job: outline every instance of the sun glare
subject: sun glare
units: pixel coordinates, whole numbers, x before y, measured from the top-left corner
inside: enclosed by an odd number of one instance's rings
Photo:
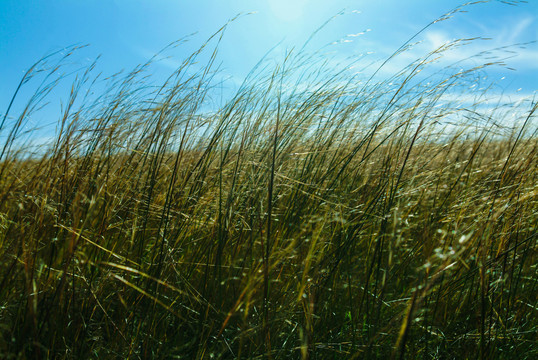
[[[280,20],[288,22],[297,21],[303,17],[304,11],[308,0],[293,0],[295,1],[287,0],[268,0],[268,3],[273,14]]]

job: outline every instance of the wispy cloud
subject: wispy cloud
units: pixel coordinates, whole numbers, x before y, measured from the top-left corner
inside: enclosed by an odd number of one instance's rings
[[[515,17],[508,21],[493,27],[488,27],[482,24],[476,24],[485,37],[471,43],[466,46],[457,47],[447,52],[443,58],[446,61],[458,61],[481,55],[487,60],[496,58],[505,60],[507,66],[513,67],[520,70],[531,70],[538,69],[538,47],[536,43],[529,43],[529,40],[534,41],[538,40],[529,36],[532,25],[536,23],[536,17],[528,15],[524,17]],[[451,37],[446,31],[433,29],[426,32],[424,39],[426,50],[432,51],[447,43],[456,39],[456,38],[466,38],[466,29],[462,29],[453,33]]]
[[[526,17],[521,19],[512,24],[513,28],[510,29],[505,26],[502,31],[502,36],[501,40],[511,43],[520,42],[522,36],[532,24],[536,19],[530,16]]]
[[[432,66],[438,69],[455,64],[463,66],[499,62],[505,67],[523,72],[534,71],[538,69],[538,44],[529,40],[538,40],[529,35],[536,26],[537,18],[528,15],[524,17],[513,17],[510,21],[506,21],[498,26],[487,26],[481,23],[471,24],[484,37],[477,37],[472,41],[464,41],[455,46],[449,47],[441,53],[439,58]],[[461,28],[453,27],[433,27],[420,36],[416,43],[405,51],[399,54],[384,65],[378,74],[383,77],[395,74],[416,60],[424,56],[458,40],[473,37],[468,34],[473,33],[468,25]],[[375,49],[375,56],[379,59],[378,66],[396,50],[397,46],[375,39],[375,31],[369,37],[361,37],[361,47],[367,49]],[[376,68],[375,64],[372,68]]]

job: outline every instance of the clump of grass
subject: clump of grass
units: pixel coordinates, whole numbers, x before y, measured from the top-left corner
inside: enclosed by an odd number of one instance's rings
[[[59,119],[55,137],[36,152],[20,140],[30,115],[62,77],[61,67],[42,73],[61,53],[38,61],[23,78],[22,85],[40,74],[45,78],[17,119],[4,116],[0,134],[5,141],[0,158],[0,354],[2,358],[118,357],[123,358],[374,358],[392,356],[398,358],[533,358],[537,355],[536,278],[537,174],[536,101],[506,108],[520,116],[513,122],[501,106],[446,101],[468,94],[468,85],[478,82],[491,63],[462,70],[448,67],[421,78],[435,59],[460,42],[446,44],[387,79],[351,77],[347,67],[339,71],[303,52],[291,51],[273,68],[260,64],[228,101],[218,108],[206,109],[215,91],[218,34],[191,56],[158,87],[149,84],[150,63],[109,79],[110,86],[97,97],[89,95],[90,85],[99,86],[91,65],[75,81]]]

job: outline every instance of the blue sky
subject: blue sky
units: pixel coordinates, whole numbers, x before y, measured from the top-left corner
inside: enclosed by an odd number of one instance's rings
[[[0,0],[0,113],[4,112],[12,94],[25,70],[40,57],[73,44],[90,44],[82,50],[77,61],[83,66],[100,54],[99,71],[110,74],[146,61],[155,53],[173,41],[196,32],[187,44],[176,49],[171,53],[173,57],[158,64],[165,71],[171,69],[229,19],[240,13],[255,13],[241,18],[228,27],[220,48],[218,61],[226,74],[239,81],[268,50],[279,44],[272,54],[277,58],[287,49],[300,46],[327,19],[343,10],[343,14],[334,19],[316,36],[311,44],[313,48],[333,43],[327,48],[334,59],[363,55],[366,62],[381,61],[427,24],[463,2],[459,1],[398,0],[228,0],[144,0],[52,0],[42,1],[20,0]],[[484,50],[538,40],[538,1],[532,0],[517,6],[494,0],[487,3],[466,7],[467,12],[456,14],[452,19],[435,24],[422,33],[418,38],[422,43],[387,65],[380,76],[389,75],[406,64],[445,42],[457,38],[480,37],[490,38],[447,54],[446,62],[453,62]],[[538,46],[530,43],[507,60],[507,65],[515,70],[500,68],[492,69],[489,74],[492,79],[498,80],[507,93],[516,96],[532,95],[538,88]]]

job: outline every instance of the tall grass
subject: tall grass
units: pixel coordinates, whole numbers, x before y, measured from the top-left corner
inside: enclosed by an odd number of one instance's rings
[[[381,358],[534,358],[538,355],[536,254],[538,212],[537,101],[493,106],[483,103],[489,89],[477,90],[487,68],[497,62],[461,69],[462,64],[436,71],[435,60],[463,40],[444,45],[384,80],[378,74],[368,80],[352,74],[347,66],[337,70],[317,54],[289,51],[277,65],[262,60],[228,101],[218,108],[212,100],[218,93],[217,53],[220,31],[157,87],[151,83],[151,62],[109,79],[110,86],[93,97],[90,90],[101,84],[92,65],[78,74],[58,120],[55,137],[36,151],[22,140],[32,114],[63,77],[61,66],[72,53],[51,55],[35,64],[20,82],[22,87],[40,75],[43,80],[18,115],[5,111],[0,134],[4,142],[0,158],[0,357],[5,358]]]

